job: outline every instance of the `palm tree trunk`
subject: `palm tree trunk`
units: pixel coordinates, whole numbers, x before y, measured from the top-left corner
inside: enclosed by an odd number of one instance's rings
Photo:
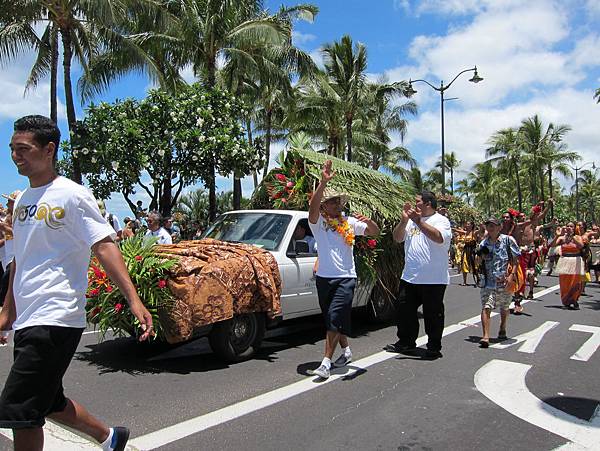
[[[543,167],[540,163],[539,169],[540,189],[540,199],[538,200],[543,200],[545,199],[544,188],[544,181],[545,183],[543,172]]]
[[[519,173],[516,161],[513,160],[513,164],[515,173],[518,201],[518,205],[519,211],[522,211],[523,205],[522,192]]]
[[[252,147],[254,145],[253,141],[252,128],[252,124],[250,119],[246,117],[246,124],[248,144]],[[253,181],[254,189],[256,189],[258,185],[258,175],[256,170],[254,170],[252,174],[253,178]]]
[[[159,210],[162,216],[166,217],[170,216],[172,201],[172,192],[171,155],[169,152],[165,152],[164,160],[165,166],[164,178],[162,183],[163,187],[159,203]]]
[[[73,132],[76,124],[76,115],[75,111],[70,70],[71,70],[72,55],[71,38],[69,30],[62,30],[61,34],[63,46],[63,71],[65,95],[69,132]],[[73,158],[73,172],[72,176],[74,181],[79,184],[82,184],[82,176],[79,162],[77,158]]]
[[[57,114],[57,87],[59,50],[58,47],[58,30],[53,26],[50,37],[51,54],[50,73],[50,118],[54,123],[58,123]]]
[[[210,223],[215,220],[217,211],[216,186],[215,157],[214,153],[208,161],[209,168],[208,169],[208,174],[206,182],[209,192],[209,213],[208,217]],[[216,71],[216,55],[210,55],[207,60],[207,88],[212,89],[215,87],[216,79],[215,75]]]
[[[241,184],[241,180],[234,172],[233,181],[233,197],[232,201],[234,210],[238,210],[241,208],[242,188]]]
[[[265,145],[265,164],[263,172],[263,179],[265,178],[268,172],[269,163],[270,159],[270,147],[271,137],[272,115],[272,110],[267,108],[266,113],[266,120],[265,124],[266,128]]]
[[[552,172],[552,168],[550,162],[548,165],[548,172],[549,192],[549,197],[552,198],[554,194],[553,191]],[[553,203],[550,207],[550,216],[553,217],[554,215],[554,207]]]
[[[353,122],[352,118],[347,118],[346,123],[347,146],[347,161],[350,162],[352,161],[352,122]]]
[[[451,195],[454,196],[454,172],[452,167],[451,166],[450,170],[451,190]]]

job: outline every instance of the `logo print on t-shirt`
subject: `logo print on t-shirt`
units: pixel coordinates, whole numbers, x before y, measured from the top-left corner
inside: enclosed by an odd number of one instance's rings
[[[414,236],[419,235],[421,232],[420,228],[416,226],[413,226],[409,231],[409,233],[411,237]]]
[[[18,206],[15,215],[20,223],[39,221],[43,220],[48,227],[55,230],[62,228],[64,225],[62,220],[65,218],[65,210],[61,207],[52,207],[46,203],[42,203],[38,205],[34,205]]]

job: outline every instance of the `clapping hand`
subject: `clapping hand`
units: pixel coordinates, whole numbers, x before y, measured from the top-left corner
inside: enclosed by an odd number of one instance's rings
[[[336,173],[332,170],[332,161],[330,160],[326,160],[323,166],[322,172],[321,179],[324,182],[328,182],[334,177]]]
[[[361,222],[369,224],[370,219],[363,215],[357,213],[353,213],[352,216],[357,219]]]
[[[409,219],[409,217],[408,212],[412,209],[412,205],[408,202],[406,202],[403,207],[402,214],[402,222],[407,223]]]
[[[417,224],[421,222],[422,214],[421,209],[417,207],[415,208],[410,207],[407,212],[406,209],[406,205],[405,208],[405,213],[413,222]]]

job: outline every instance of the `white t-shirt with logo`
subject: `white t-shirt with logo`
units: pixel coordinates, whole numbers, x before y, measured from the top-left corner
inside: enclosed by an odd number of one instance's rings
[[[37,325],[49,325],[78,328],[86,327],[85,308],[85,295],[88,284],[87,272],[90,260],[91,246],[110,235],[113,239],[117,236],[112,228],[101,215],[93,195],[84,187],[62,177],[58,177],[49,184],[41,187],[26,189],[16,201],[13,217],[14,249],[16,269],[13,287],[17,317],[13,326],[15,330]]]
[[[322,215],[320,215],[316,224],[309,223],[310,228],[316,241],[319,262],[318,266],[317,275],[321,277],[330,278],[357,278],[353,253],[353,246],[348,245],[340,234],[335,231],[326,229],[326,221]],[[347,217],[347,221],[354,231],[355,236],[364,235],[367,225],[353,217]]]
[[[415,284],[449,284],[448,263],[448,253],[452,234],[450,222],[446,217],[437,212],[428,217],[423,217],[421,221],[430,225],[440,231],[443,239],[443,243],[437,243],[427,237],[413,221],[409,220],[406,226],[404,243],[405,247],[405,264],[402,276],[402,280]]]
[[[157,243],[155,244],[172,244],[172,238],[170,234],[162,227],[161,227],[155,231],[147,230],[145,237],[157,237],[158,239]]]

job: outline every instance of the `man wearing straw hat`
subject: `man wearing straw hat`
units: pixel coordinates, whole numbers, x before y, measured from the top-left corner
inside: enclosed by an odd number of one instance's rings
[[[348,218],[341,212],[348,200],[348,195],[328,188],[327,184],[336,175],[332,170],[332,160],[327,160],[323,167],[321,179],[311,199],[309,209],[309,225],[316,240],[319,264],[316,274],[316,283],[320,306],[324,316],[326,328],[325,353],[321,365],[310,373],[325,379],[330,376],[331,362],[335,349],[339,343],[344,352],[332,365],[341,368],[351,362],[352,358],[347,336],[350,332],[352,303],[356,281],[356,273],[353,253],[354,237],[360,235],[379,235],[379,228],[376,223],[362,215],[356,214]]]

